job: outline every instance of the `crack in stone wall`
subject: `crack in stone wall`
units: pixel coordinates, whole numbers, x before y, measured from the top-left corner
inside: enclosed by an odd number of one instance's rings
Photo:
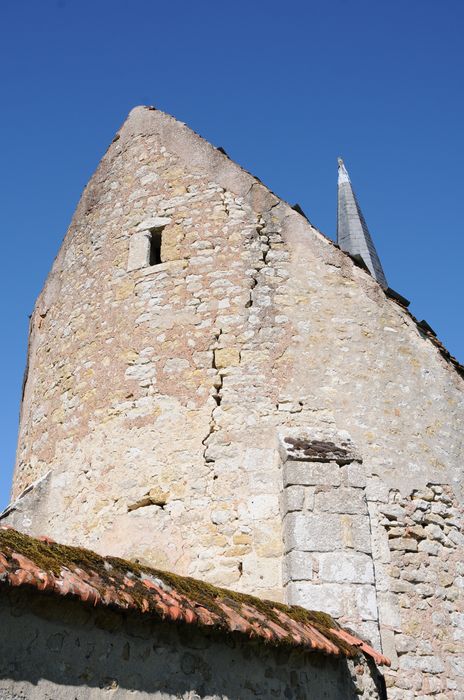
[[[216,404],[216,405],[212,407],[208,434],[205,437],[202,442],[205,448],[203,454],[205,462],[215,462],[214,458],[208,455],[208,444],[211,437],[218,428],[215,418],[215,414],[216,408],[220,407],[222,398],[221,393],[223,381],[222,376],[220,371],[220,367],[216,361],[216,352],[220,346],[220,340],[222,333],[222,329],[219,329],[211,346],[210,345],[212,367],[216,372],[212,382],[213,388],[212,396]]]

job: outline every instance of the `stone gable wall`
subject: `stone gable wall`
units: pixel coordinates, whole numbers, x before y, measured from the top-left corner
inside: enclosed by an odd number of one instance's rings
[[[408,503],[431,485],[441,486],[456,509],[462,502],[462,428],[464,423],[463,380],[401,306],[388,299],[377,283],[295,212],[227,158],[175,120],[157,111],[138,109],[132,113],[86,189],[32,319],[28,374],[25,388],[14,490],[15,497],[36,479],[47,476],[10,510],[7,520],[20,529],[132,559],[281,601],[290,589],[284,568],[290,534],[281,510],[285,483],[279,436],[287,431],[297,436],[313,431],[347,431],[362,461],[366,485],[351,486],[368,508],[359,514],[370,533],[363,553],[373,558],[377,607],[380,637],[384,650],[403,665],[422,656],[417,649],[402,653],[402,627],[412,625],[421,639],[435,609],[458,625],[459,603],[421,594],[421,582],[414,582],[407,617],[395,615],[409,595],[396,589],[394,561],[409,534],[389,540],[382,507],[394,502]],[[154,221],[162,222],[162,265],[134,268],[131,245]],[[457,688],[435,690],[436,680],[421,688],[423,698],[445,691],[448,698],[461,699],[463,641],[456,637],[433,652],[451,654],[440,673],[455,673]],[[317,496],[317,515],[323,523],[350,513],[329,513],[337,496],[329,479]],[[419,683],[416,675],[433,673],[419,667],[404,668],[403,683]],[[437,570],[447,573],[449,549],[445,547],[435,555]],[[451,595],[459,594],[460,573],[452,572]],[[327,604],[316,603],[330,610],[335,599],[327,587]],[[453,545],[462,560],[462,542],[457,538]],[[417,553],[405,549],[404,566]],[[321,583],[322,558],[314,581]],[[308,502],[312,485],[294,484],[304,487]]]

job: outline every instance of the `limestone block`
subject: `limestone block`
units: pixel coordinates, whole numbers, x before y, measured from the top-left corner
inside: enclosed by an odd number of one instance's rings
[[[464,654],[461,652],[450,657],[449,662],[451,669],[461,682],[464,677]]]
[[[363,489],[341,487],[340,488],[327,490],[316,492],[315,499],[315,506],[316,510],[334,513],[361,514],[367,514],[367,506]]]
[[[329,582],[346,583],[374,583],[374,571],[372,558],[367,554],[355,552],[336,552],[320,554],[317,557],[319,564],[319,576],[321,580]]]
[[[234,511],[228,508],[226,504],[223,507],[212,510],[210,514],[211,522],[218,525],[222,525],[230,521],[235,519],[235,515]]]
[[[385,591],[381,591],[377,593],[379,612],[379,616],[382,624],[392,628],[401,628],[401,618],[397,596],[391,592]]]
[[[395,635],[395,645],[398,653],[402,654],[410,652],[414,652],[417,646],[417,641],[413,637],[403,634]]]
[[[330,514],[318,515],[310,513],[295,512],[287,515],[284,522],[284,543],[286,551],[297,549],[303,551],[323,552],[341,549],[343,545],[342,534],[342,525],[340,517],[335,515]]]
[[[282,496],[283,509],[284,513],[292,511],[298,511],[303,509],[305,498],[305,491],[304,487],[298,486],[290,486],[284,489]]]
[[[215,367],[219,369],[224,368],[231,366],[235,366],[239,365],[240,361],[240,353],[238,348],[229,348],[216,349],[214,352]]]
[[[271,518],[279,514],[279,499],[277,494],[258,494],[248,498],[248,508],[253,520],[259,520]]]
[[[276,450],[265,448],[246,448],[242,466],[248,471],[264,471],[271,470],[274,465],[276,454]]]
[[[379,628],[377,621],[365,620],[356,621],[356,630],[359,636],[367,641],[374,649],[382,649],[383,653],[391,659],[394,659],[394,655],[390,656],[385,650],[381,641]]]
[[[308,511],[314,510],[315,498],[315,488],[313,487],[305,487],[304,490],[305,498],[304,505],[304,509]]]
[[[407,670],[418,670],[432,674],[441,673],[444,671],[444,664],[442,660],[435,656],[420,656],[404,655],[400,657],[399,664],[399,668],[404,671]]]
[[[284,557],[283,570],[283,579],[284,585],[290,581],[298,581],[302,580],[309,581],[313,578],[313,556],[311,553],[293,550]]]
[[[355,619],[356,613],[361,616],[361,619],[366,620],[378,620],[378,612],[375,588],[373,586],[365,585],[354,586],[353,588],[355,599],[355,609],[352,611],[353,619]]]
[[[174,225],[176,226],[170,226],[163,230],[161,241],[161,246],[160,257],[163,262],[171,261],[179,259],[181,256],[181,251],[180,244],[184,236],[183,230],[180,226]]]
[[[163,372],[170,374],[179,374],[190,368],[189,360],[179,357],[172,357],[166,361],[163,367]]]
[[[343,514],[339,516],[341,524],[343,547],[353,549],[358,552],[371,553],[371,533],[369,520],[367,516],[361,515],[355,515]]]
[[[288,605],[299,605],[310,609],[323,611],[337,618],[341,617],[344,613],[344,597],[345,589],[341,586],[337,584],[316,584],[308,582],[301,581],[289,583],[286,589]]]
[[[388,534],[385,528],[381,527],[378,523],[378,517],[377,504],[369,500],[368,506],[370,521],[372,525],[371,534],[371,540],[372,554],[375,561],[384,564],[390,563],[391,559],[391,554],[389,544]],[[379,586],[379,578],[377,583]]]
[[[315,463],[289,460],[285,464],[283,469],[285,486],[296,485],[322,485],[339,486],[341,483],[340,469],[336,463]]]
[[[216,462],[216,467],[218,467],[218,462],[223,461],[227,463],[227,468],[229,468],[232,463],[238,467],[240,466],[239,451],[237,444],[231,443],[226,444],[217,438],[217,434],[213,433],[208,441],[207,448],[205,452],[205,456],[208,461]]]
[[[156,379],[155,375],[156,371],[155,367],[151,364],[138,364],[129,366],[125,372],[125,378],[129,380],[135,380],[140,382],[141,386],[149,386]]]
[[[397,504],[388,504],[379,506],[380,513],[384,515],[388,520],[400,522],[404,522],[405,515],[405,511],[403,507]]]
[[[366,486],[366,497],[368,501],[371,501],[383,503],[388,503],[389,491],[388,485],[383,482],[380,478],[375,476],[372,476],[367,479]]]
[[[365,469],[364,465],[358,462],[354,462],[345,466],[347,477],[347,481],[349,486],[360,488],[365,488],[366,484],[366,478]]]
[[[233,541],[235,545],[246,545],[251,544],[252,540],[251,536],[245,533],[239,533],[235,535],[234,534]]]
[[[136,233],[131,236],[129,246],[129,253],[127,267],[128,272],[148,266],[150,257],[150,234],[146,232],[139,232],[141,233]]]
[[[28,534],[35,531],[44,535],[49,534],[44,524],[45,520],[42,512],[52,494],[52,481],[58,482],[56,475],[49,471],[29,485],[19,496],[17,499],[10,503],[4,511],[0,515],[0,523],[9,525],[19,530]]]
[[[159,216],[145,219],[138,224],[137,229],[138,232],[148,231],[152,230],[156,228],[162,228],[170,224],[172,219],[169,217],[165,217]]]
[[[394,539],[391,539],[389,543],[390,549],[394,550],[398,550],[414,552],[418,550],[418,544],[416,540],[411,538],[403,537],[399,537]]]
[[[451,615],[452,626],[455,627],[460,628],[463,632],[464,634],[464,613],[453,612]]]
[[[382,626],[381,628],[381,647],[384,654],[389,658],[391,662],[391,666],[392,670],[398,669],[398,658],[396,642],[397,640],[397,635],[395,635],[393,630]],[[378,645],[377,648],[381,648]]]

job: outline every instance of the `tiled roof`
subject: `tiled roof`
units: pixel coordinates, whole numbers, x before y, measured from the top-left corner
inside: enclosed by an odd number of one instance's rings
[[[279,646],[298,647],[308,651],[316,651],[337,657],[354,657],[361,652],[373,658],[377,664],[389,664],[389,660],[364,642],[342,628],[327,614],[309,611],[296,606],[288,606],[213,586],[201,581],[141,566],[121,559],[101,556],[89,550],[57,544],[46,538],[35,539],[4,525],[0,530],[0,590],[5,587],[29,587],[52,595],[76,598],[92,606],[105,606],[122,611],[133,611],[167,621],[190,624],[221,630],[226,633],[238,633]]]

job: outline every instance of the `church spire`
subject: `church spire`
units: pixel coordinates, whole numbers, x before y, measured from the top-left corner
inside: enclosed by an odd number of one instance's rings
[[[338,158],[338,206],[337,229],[337,241],[341,249],[353,256],[359,255],[372,275],[384,289],[389,287],[381,264],[365,220],[353,190],[349,176],[342,159]]]

